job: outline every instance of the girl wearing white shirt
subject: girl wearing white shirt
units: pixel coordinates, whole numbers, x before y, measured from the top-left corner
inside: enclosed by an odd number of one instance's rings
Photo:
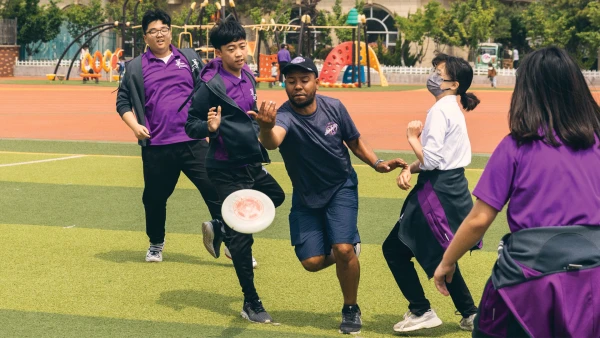
[[[436,99],[436,103],[429,109],[424,127],[420,120],[409,122],[407,133],[408,140],[418,159],[399,174],[397,184],[403,190],[409,190],[411,174],[419,173],[418,181],[404,202],[399,220],[383,244],[383,252],[389,267],[401,291],[409,302],[409,311],[405,313],[401,321],[394,326],[394,331],[406,332],[435,327],[442,324],[426,297],[411,259],[415,257],[430,279],[454,235],[473,205],[463,168],[471,163],[471,148],[463,113],[457,101],[458,95],[462,106],[467,112],[472,110],[480,103],[476,96],[467,92],[473,78],[473,71],[470,65],[463,59],[441,54],[433,60],[434,69],[427,81],[427,88]],[[452,283],[447,284],[453,302],[463,318],[460,322],[461,329],[472,331],[474,318],[477,309],[465,282],[457,268]]]

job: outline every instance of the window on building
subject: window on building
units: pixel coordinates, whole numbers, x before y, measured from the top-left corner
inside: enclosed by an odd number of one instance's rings
[[[366,17],[367,21],[368,43],[377,42],[380,38],[386,47],[396,46],[396,42],[398,38],[398,30],[395,26],[395,21],[393,15],[384,8],[377,6],[364,7],[363,13]]]

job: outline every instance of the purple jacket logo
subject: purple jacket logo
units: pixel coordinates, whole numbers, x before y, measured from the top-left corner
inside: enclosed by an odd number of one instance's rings
[[[330,122],[326,125],[325,134],[323,135],[327,136],[328,135],[332,135],[332,136],[336,134],[338,129],[338,125],[334,122]]]

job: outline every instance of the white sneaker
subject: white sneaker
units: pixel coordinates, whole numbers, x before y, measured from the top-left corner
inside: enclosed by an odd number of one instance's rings
[[[474,321],[476,314],[473,314],[466,318],[462,318],[459,325],[462,330],[469,331],[473,331],[474,329]]]
[[[228,248],[225,245],[224,250],[225,256],[230,259],[232,259],[231,256],[231,254]],[[258,264],[255,258],[252,255],[252,261],[253,269],[256,269],[258,265]]]
[[[397,332],[408,332],[426,328],[431,328],[439,326],[443,323],[436,314],[434,310],[430,309],[425,313],[421,316],[417,316],[413,314],[409,311],[404,314],[403,320],[394,325],[393,330]]]
[[[163,243],[157,244],[153,244],[151,243],[146,255],[145,260],[148,262],[162,262],[163,258],[162,257],[162,253],[164,246],[164,241]]]

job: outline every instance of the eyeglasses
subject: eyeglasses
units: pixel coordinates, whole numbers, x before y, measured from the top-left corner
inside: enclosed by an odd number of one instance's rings
[[[161,35],[165,35],[169,33],[170,29],[171,28],[165,27],[164,27],[159,30],[153,29],[146,32],[147,35],[152,36],[157,36],[157,35],[159,32],[163,34]]]
[[[430,71],[430,74],[436,74],[441,78],[443,82],[456,82],[456,80],[449,80],[443,79],[442,74],[441,76],[441,71],[436,68],[437,67],[432,67]]]

